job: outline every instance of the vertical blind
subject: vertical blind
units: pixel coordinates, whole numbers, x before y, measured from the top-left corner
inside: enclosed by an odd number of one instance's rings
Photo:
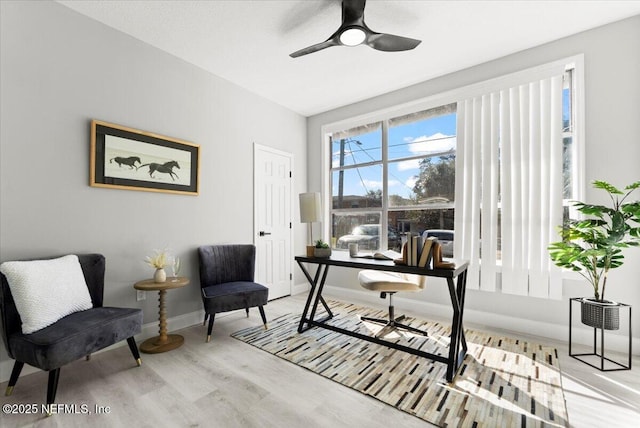
[[[470,261],[467,284],[468,288],[495,291],[497,283],[497,255],[499,249],[501,257],[501,279],[502,293],[561,299],[561,271],[549,260],[547,245],[556,239],[556,228],[562,221],[562,72],[536,81],[478,95],[458,102],[458,120],[456,166],[455,255]]]

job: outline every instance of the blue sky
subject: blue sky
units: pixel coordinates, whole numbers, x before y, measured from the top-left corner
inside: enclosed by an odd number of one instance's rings
[[[456,113],[452,113],[391,127],[389,131],[389,161],[400,160],[389,164],[389,193],[410,198],[415,180],[419,172],[419,159],[405,159],[414,156],[440,152],[455,148],[456,140]],[[346,140],[344,147],[344,166],[381,160],[381,125],[377,130],[351,137]],[[345,170],[343,195],[362,195],[382,188],[382,169],[380,165]],[[571,91],[565,86],[562,96],[564,125],[568,126],[571,113]],[[335,168],[340,165],[340,140],[335,140],[332,146],[332,164]],[[332,183],[334,196],[338,194],[338,174],[333,172]]]
[[[389,128],[389,160],[406,159],[391,163],[389,167],[389,189],[391,194],[396,194],[406,197],[410,196],[414,181],[419,172],[419,159],[410,160],[406,158],[418,155],[441,152],[455,148],[456,120],[456,114],[452,113]],[[370,162],[381,158],[381,127],[375,131],[348,138],[345,147],[344,165],[352,165],[358,163]],[[382,189],[382,167],[377,165],[346,170],[344,176],[344,195],[365,194],[368,190]],[[332,161],[334,166],[338,166],[340,162],[340,140],[333,142],[332,153]],[[333,177],[334,195],[338,194],[338,174],[334,172]]]

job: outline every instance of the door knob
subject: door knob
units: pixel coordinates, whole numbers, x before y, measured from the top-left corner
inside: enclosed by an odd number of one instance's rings
[[[271,233],[263,231],[260,231],[259,234],[259,236],[262,236],[271,235]]]

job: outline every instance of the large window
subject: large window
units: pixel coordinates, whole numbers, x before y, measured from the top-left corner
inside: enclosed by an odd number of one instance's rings
[[[478,94],[477,88],[471,87],[440,97],[444,102],[425,100],[424,107],[412,109],[403,105],[397,112],[373,114],[364,119],[346,122],[347,126],[335,126],[324,128],[331,148],[331,157],[329,186],[331,195],[329,232],[332,246],[337,249],[347,249],[349,243],[356,242],[362,250],[392,249],[400,252],[403,237],[409,232],[437,236],[442,243],[445,256],[453,256],[454,236],[462,236],[463,231],[454,231],[455,207],[461,207],[468,203],[461,200],[462,195],[456,195],[456,174],[470,174],[470,170],[456,171],[456,150],[462,150],[457,136],[461,111],[458,102],[468,97],[466,91]],[[562,79],[562,178],[562,195],[565,219],[569,217],[570,201],[580,197],[581,175],[580,159],[576,136],[576,70],[569,66]],[[503,223],[504,179],[502,175],[503,141],[497,140],[498,165],[495,169],[498,190],[491,221],[495,227],[487,228],[484,220],[478,224],[477,242],[488,240],[487,232],[491,234],[494,245],[478,245],[476,253],[477,261],[486,249],[495,255],[489,261],[500,265],[502,258],[502,231],[512,229],[512,221],[507,227]],[[506,84],[511,85],[515,77],[506,75]],[[485,208],[480,201],[479,207],[484,218]]]
[[[563,76],[562,109],[562,116],[563,166],[563,219],[566,223],[572,215],[575,219],[576,213],[569,212],[574,209],[571,201],[579,198],[576,194],[576,188],[579,181],[578,174],[579,168],[575,167],[577,155],[577,147],[574,143],[576,130],[576,111],[575,107],[576,99],[576,82],[574,69],[568,69]]]
[[[331,159],[331,238],[334,248],[347,248],[349,243],[356,242],[363,250],[390,249],[400,251],[402,236],[408,232],[430,234],[446,230],[445,236],[453,238],[455,189],[456,104],[442,106],[399,116],[330,133]]]

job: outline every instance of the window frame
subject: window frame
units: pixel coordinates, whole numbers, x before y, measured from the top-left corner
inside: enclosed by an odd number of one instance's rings
[[[389,200],[388,186],[389,176],[389,164],[414,159],[436,158],[444,154],[451,154],[451,151],[434,153],[427,155],[422,154],[389,160],[388,148],[389,122],[397,117],[412,113],[435,109],[451,104],[457,104],[457,102],[442,104],[437,103],[439,98],[435,98],[424,103],[416,104],[406,114],[404,109],[394,109],[382,112],[377,115],[367,115],[341,122],[337,125],[323,127],[323,137],[327,150],[322,158],[324,162],[322,171],[326,178],[323,177],[323,198],[325,209],[324,217],[329,219],[323,227],[323,235],[326,242],[330,242],[332,218],[331,214],[334,210],[340,212],[360,213],[375,212],[380,214],[380,231],[387,231],[389,226],[388,218],[390,212],[447,209],[453,209],[455,202],[431,204],[423,204],[404,206],[391,206]],[[334,170],[332,163],[332,147],[334,143],[330,134],[353,128],[380,122],[381,134],[381,159],[357,164],[343,166],[342,170],[346,170],[378,165],[382,166],[382,199],[380,207],[367,207],[343,209],[334,209],[332,197],[332,174]],[[388,248],[388,233],[381,233],[379,245],[382,250]]]
[[[393,118],[458,102],[471,96],[533,80],[561,67],[565,70],[573,68],[572,114],[574,122],[572,149],[574,168],[572,172],[573,188],[573,200],[582,200],[585,193],[585,138],[584,55],[580,54],[462,87],[438,93],[401,104],[322,125],[320,129],[321,153],[321,188],[323,203],[323,218],[328,219],[322,223],[322,237],[329,242],[331,234],[331,217],[332,205],[331,182],[331,141],[330,134],[359,126],[376,122],[382,122],[382,155],[383,177],[388,177],[388,155],[387,151],[388,121]],[[388,216],[382,215],[389,212],[387,180],[383,180],[382,192],[385,196],[379,209],[381,216],[381,230],[388,230]],[[380,246],[386,248],[387,235],[382,233]],[[408,207],[395,207],[391,210],[407,210]],[[411,206],[410,209],[426,209],[423,207]],[[378,164],[377,160],[371,164]]]

